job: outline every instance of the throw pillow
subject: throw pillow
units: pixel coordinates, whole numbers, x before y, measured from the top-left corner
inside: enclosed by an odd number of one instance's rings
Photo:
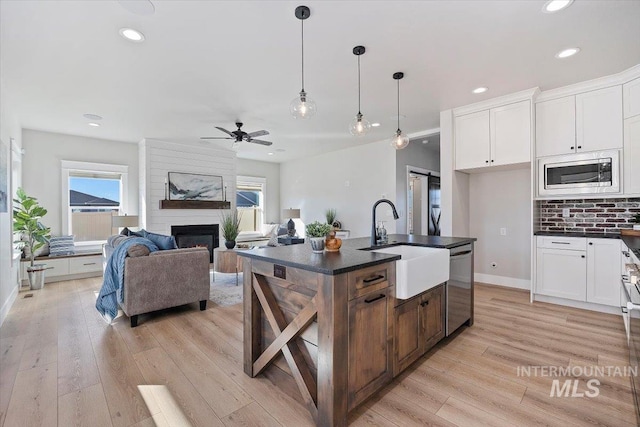
[[[50,256],[56,256],[71,255],[75,254],[74,238],[73,234],[69,236],[64,236],[52,237],[49,242],[50,252]]]
[[[127,249],[127,253],[129,257],[136,257],[147,256],[151,253],[150,252],[149,248],[144,245],[133,245]]]
[[[177,249],[177,245],[174,236],[170,236],[153,233],[147,232],[145,230],[146,236],[145,237],[153,242],[160,250],[164,250]]]

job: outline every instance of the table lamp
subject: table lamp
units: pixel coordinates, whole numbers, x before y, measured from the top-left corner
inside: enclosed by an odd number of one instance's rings
[[[295,209],[292,208],[288,209],[283,209],[282,214],[283,218],[289,218],[287,225],[287,233],[289,237],[294,237],[296,233],[295,225],[293,219],[297,219],[300,218],[300,209]]]
[[[120,216],[112,216],[112,228],[118,228],[118,231],[121,231],[120,228],[129,227],[137,227],[139,223],[139,217],[136,215],[124,215]]]

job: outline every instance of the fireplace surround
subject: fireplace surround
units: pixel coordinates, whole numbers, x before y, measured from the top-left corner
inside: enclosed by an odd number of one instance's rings
[[[210,258],[210,263],[214,263],[213,253],[214,249],[219,247],[219,224],[209,224],[207,225],[187,225],[171,226],[171,235],[175,237],[178,248],[201,247],[208,247]]]

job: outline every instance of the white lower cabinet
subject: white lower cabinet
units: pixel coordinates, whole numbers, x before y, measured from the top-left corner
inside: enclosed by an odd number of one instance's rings
[[[585,288],[586,278],[586,252],[578,250],[570,250],[543,248],[537,248],[537,282],[536,293],[551,296],[570,299],[580,301],[586,301],[586,292]]]
[[[64,257],[56,258],[36,259],[35,264],[46,264],[47,268],[45,275],[45,283],[66,280],[80,274],[87,276],[99,276],[102,272],[102,255],[89,255],[91,256]],[[24,286],[28,279],[27,270],[29,262],[23,260],[21,263],[20,278]]]
[[[537,242],[536,285],[535,290],[536,294],[610,306],[618,306],[620,299],[620,266],[621,242],[617,239],[593,238],[564,238],[566,242],[574,241],[581,244],[570,245],[566,243],[568,249],[561,249],[548,247],[549,236],[537,236]],[[586,240],[586,251],[582,248]]]

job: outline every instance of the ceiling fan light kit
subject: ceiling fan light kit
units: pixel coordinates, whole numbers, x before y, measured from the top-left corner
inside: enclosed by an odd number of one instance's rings
[[[364,46],[357,46],[353,48],[353,54],[357,56],[358,64],[358,112],[354,119],[350,122],[349,129],[351,134],[355,136],[362,136],[366,134],[371,129],[371,125],[369,121],[364,118],[361,112],[361,95],[360,72],[360,56],[364,54],[366,50]]]
[[[408,146],[409,140],[408,136],[401,131],[400,126],[400,91],[399,86],[400,80],[404,77],[404,73],[400,72],[393,73],[393,77],[397,82],[397,113],[398,111],[397,119],[398,127],[396,133],[391,140],[391,144],[396,150],[403,149]]]
[[[301,71],[301,90],[298,96],[291,101],[290,106],[290,111],[294,118],[301,119],[306,119],[311,117],[316,114],[317,108],[315,102],[308,97],[304,87],[304,21],[310,17],[310,9],[306,6],[298,6],[295,10],[295,15],[301,22]]]

